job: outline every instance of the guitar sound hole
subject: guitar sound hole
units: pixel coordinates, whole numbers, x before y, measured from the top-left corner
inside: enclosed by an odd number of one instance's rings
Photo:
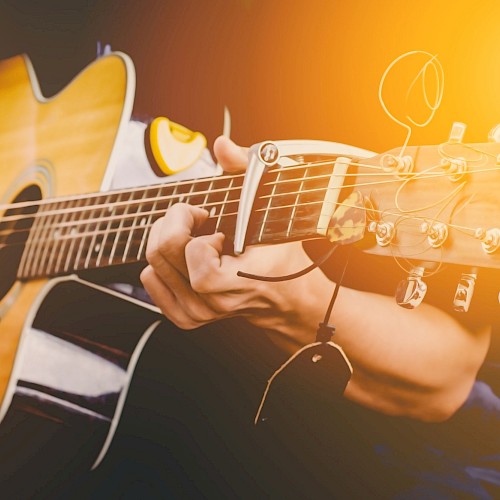
[[[6,211],[0,220],[0,266],[1,270],[0,277],[0,301],[6,295],[16,280],[19,266],[26,241],[28,237],[30,229],[33,223],[33,217],[29,216],[38,212],[38,204],[34,203],[20,208],[12,208]],[[41,191],[39,187],[34,185],[30,185],[21,191],[19,195],[14,199],[12,203],[17,203],[33,201],[34,202],[41,200]]]

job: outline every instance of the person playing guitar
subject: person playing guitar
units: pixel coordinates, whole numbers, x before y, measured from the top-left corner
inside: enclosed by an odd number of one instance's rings
[[[302,427],[289,425],[282,416],[298,408],[287,398],[280,399],[282,414],[265,444],[242,424],[240,431],[246,440],[274,459],[280,456],[281,462],[263,459],[260,467],[254,465],[255,457],[242,445],[248,453],[243,459],[226,443],[243,470],[231,478],[214,479],[207,491],[236,487],[249,488],[247,481],[261,481],[256,490],[303,493],[312,487],[318,494],[336,492],[340,497],[374,488],[386,497],[396,493],[440,493],[448,488],[481,496],[498,484],[498,475],[485,462],[496,442],[500,400],[484,379],[488,364],[484,359],[496,349],[492,333],[498,326],[498,304],[483,302],[477,318],[466,323],[460,315],[447,310],[440,290],[414,312],[398,307],[393,298],[388,297],[397,271],[379,260],[353,255],[329,320],[336,325],[335,342],[342,347],[353,366],[352,377],[345,390],[346,401],[337,400],[329,405],[297,410],[309,413],[310,421]],[[223,253],[224,236],[219,233],[206,236],[194,236],[209,214],[205,210],[178,203],[155,223],[148,242],[147,257],[149,264],[140,275],[145,288],[167,318],[183,330],[214,331],[214,322],[239,317],[264,330],[275,345],[290,354],[314,340],[316,329],[327,307],[341,258],[335,255],[328,264],[295,280],[273,283],[252,281],[237,275],[238,270],[265,276],[282,276],[312,264],[301,243],[251,247],[238,257]],[[247,151],[221,136],[214,145],[215,154],[226,171],[240,171],[246,168]],[[255,362],[250,339],[229,332],[226,337],[230,354],[248,349],[248,362]],[[204,402],[219,409],[217,415],[232,412],[233,401],[217,399],[218,392]],[[362,278],[364,272],[375,274],[377,287],[367,290]],[[479,414],[488,421],[488,429],[471,428]],[[211,363],[213,354],[207,349],[218,342],[217,337],[207,340],[206,364]],[[491,292],[499,274],[492,273],[483,288]],[[311,255],[318,254],[322,246],[314,243],[305,247]],[[204,449],[202,454],[221,458],[222,452]],[[220,418],[230,428],[240,425],[226,418]],[[276,487],[284,477],[288,478],[287,486]],[[252,477],[253,467],[263,472]],[[357,428],[342,427],[347,421]],[[203,358],[198,351],[192,359]],[[189,363],[189,347],[184,362]]]

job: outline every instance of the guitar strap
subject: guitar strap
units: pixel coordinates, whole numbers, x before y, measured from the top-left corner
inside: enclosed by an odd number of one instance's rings
[[[268,419],[275,413],[274,408],[281,412],[285,408],[300,413],[302,409],[308,411],[314,403],[315,398],[334,397],[342,396],[353,372],[352,365],[340,346],[331,340],[335,332],[335,327],[328,322],[347,268],[349,259],[347,253],[341,277],[336,281],[334,291],[323,320],[318,326],[315,342],[307,345],[294,354],[280,367],[273,374],[268,381],[254,420],[255,425]],[[337,247],[336,245],[331,247],[327,253],[303,271],[282,277],[265,277],[243,273],[237,273],[241,276],[259,280],[272,281],[282,281],[301,276],[321,265],[333,254]],[[272,390],[272,398],[269,397]]]

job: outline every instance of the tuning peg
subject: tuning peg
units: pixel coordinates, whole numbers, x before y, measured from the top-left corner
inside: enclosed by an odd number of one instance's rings
[[[474,236],[481,241],[481,245],[485,253],[491,254],[497,251],[500,247],[500,228],[495,227],[487,229],[481,228],[476,228]]]
[[[454,122],[451,129],[448,141],[450,143],[461,143],[465,134],[466,129],[466,125],[464,123],[460,122]]]
[[[472,271],[468,273],[462,273],[460,280],[458,283],[453,302],[453,306],[455,311],[460,312],[467,312],[470,306],[470,305],[474,291],[476,279],[477,279],[477,271]]]
[[[426,268],[418,266],[412,269],[412,270],[406,279],[401,281],[397,286],[396,295],[396,301],[399,306],[409,309],[412,309],[420,305],[427,291],[427,285],[422,279],[425,269]]]
[[[488,136],[488,140],[491,142],[500,142],[500,124],[497,124],[489,131]]]
[[[368,231],[375,234],[378,245],[384,247],[388,245],[393,241],[395,234],[395,228],[393,222],[375,221],[371,221],[368,227]]]
[[[441,222],[430,222],[424,221],[421,226],[421,232],[427,235],[427,239],[429,244],[432,248],[438,248],[442,246],[446,240],[449,232],[448,227],[445,223]]]

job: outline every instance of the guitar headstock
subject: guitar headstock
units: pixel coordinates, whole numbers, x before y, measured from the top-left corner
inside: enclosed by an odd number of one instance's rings
[[[457,310],[467,311],[479,268],[500,269],[500,199],[496,196],[500,189],[500,143],[467,144],[462,142],[465,125],[456,123],[448,141],[439,145],[397,148],[377,156],[359,149],[337,144],[318,141],[269,141],[255,145],[250,150],[250,160],[242,191],[235,235],[235,253],[241,253],[246,243],[254,244],[276,242],[288,239],[305,239],[321,235],[339,244],[357,243],[365,252],[395,258],[409,272],[408,279],[398,287],[397,302],[404,307],[411,308],[420,303],[426,291],[425,277],[446,263],[463,265],[464,271],[457,288],[454,305]]]
[[[498,142],[467,144],[462,142],[465,125],[454,124],[449,140],[441,145],[399,148],[358,163],[357,182],[365,198],[368,218],[366,226],[367,234],[361,244],[367,252],[402,259],[405,267],[410,267],[408,279],[398,288],[397,301],[404,307],[412,308],[419,304],[425,293],[424,276],[444,263],[464,265],[464,273],[457,287],[454,305],[457,310],[467,310],[479,268],[500,268],[500,147]]]

